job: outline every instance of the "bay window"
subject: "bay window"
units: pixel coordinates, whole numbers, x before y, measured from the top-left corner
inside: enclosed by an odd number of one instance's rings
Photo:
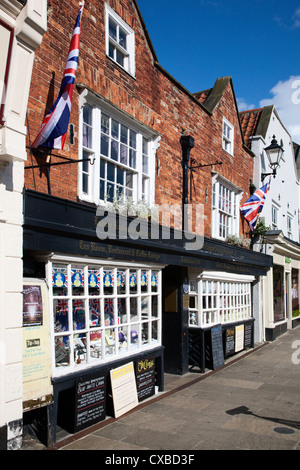
[[[127,356],[161,345],[161,271],[158,266],[134,265],[123,263],[101,262],[96,260],[82,261],[77,259],[67,260],[57,255],[48,265],[48,277],[51,288],[50,295],[54,357],[54,375],[60,375],[72,371],[88,367],[122,357]]]
[[[222,324],[235,322],[248,319],[252,317],[251,306],[251,283],[255,278],[251,276],[238,275],[226,273],[208,272],[204,272],[199,275],[193,272],[190,276],[189,299],[189,326],[202,328],[221,323]]]
[[[97,204],[118,200],[122,202],[129,198],[135,202],[143,200],[151,206],[154,202],[154,180],[155,150],[157,138],[152,131],[127,117],[117,110],[113,110],[107,105],[100,106],[88,101],[82,106],[81,119],[81,159],[90,159],[90,161],[83,161],[80,166],[79,189],[79,195],[80,199]]]

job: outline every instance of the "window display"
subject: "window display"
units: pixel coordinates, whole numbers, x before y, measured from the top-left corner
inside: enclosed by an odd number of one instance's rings
[[[161,271],[156,268],[129,266],[116,267],[112,264],[107,265],[60,263],[48,262],[48,273],[51,280],[51,299],[53,310],[53,330],[55,353],[55,369],[59,375],[62,368],[72,369],[92,365],[98,362],[111,360],[121,355],[132,354],[138,351],[157,346],[161,344]]]
[[[211,275],[211,278],[203,276],[197,279],[197,275],[190,279],[189,296],[189,327],[204,327],[222,323],[228,323],[247,319],[251,318],[251,284],[250,279],[246,278],[242,279],[242,277],[239,279],[234,276],[230,279],[217,279],[217,272],[215,276]]]

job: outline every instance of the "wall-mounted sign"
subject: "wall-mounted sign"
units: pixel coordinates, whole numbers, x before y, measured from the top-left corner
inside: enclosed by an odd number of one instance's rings
[[[116,418],[120,416],[134,408],[138,404],[138,400],[136,382],[134,370],[133,362],[132,362],[110,371],[112,394],[114,410],[114,414]]]
[[[45,282],[37,279],[23,281],[23,357],[22,361],[23,369],[23,397],[24,409],[30,409],[47,400],[52,393],[51,376],[50,332],[49,327],[48,296],[48,291]]]

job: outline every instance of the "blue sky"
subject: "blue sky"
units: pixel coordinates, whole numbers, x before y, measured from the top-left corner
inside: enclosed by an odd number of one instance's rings
[[[300,0],[185,0],[174,0],[170,1],[158,0],[138,0],[138,4],[160,63],[169,73],[192,93],[212,87],[217,77],[232,76],[237,101],[241,111],[270,104],[275,104],[284,123],[295,141],[300,144]]]

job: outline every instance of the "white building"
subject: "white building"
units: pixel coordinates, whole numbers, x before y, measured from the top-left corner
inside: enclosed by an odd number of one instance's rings
[[[35,50],[38,46],[46,29],[47,19],[47,0],[0,0],[0,42],[1,46],[0,61],[0,219],[0,450],[20,448],[22,438],[23,394],[22,353],[23,346],[22,313],[23,308],[22,299],[22,241],[24,166],[26,158],[26,113],[28,96]]]
[[[275,177],[272,174],[270,187],[260,219],[268,229],[263,237],[254,245],[254,249],[273,256],[273,267],[265,278],[257,293],[257,301],[261,306],[261,315],[257,320],[258,341],[269,340],[274,340],[277,336],[300,323],[299,298],[299,280],[300,258],[299,230],[300,208],[299,176],[297,168],[296,155],[299,150],[299,146],[293,142],[289,133],[282,122],[274,105],[240,113],[241,120],[246,142],[255,155],[253,182],[256,188],[262,187],[268,180],[272,171],[268,164],[268,160],[264,149],[270,145],[274,135],[279,145],[283,147],[284,153]]]

